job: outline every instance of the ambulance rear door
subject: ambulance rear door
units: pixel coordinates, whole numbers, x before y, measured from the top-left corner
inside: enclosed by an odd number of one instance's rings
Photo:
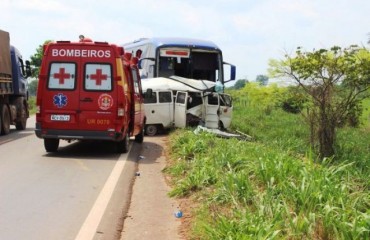
[[[118,100],[117,91],[118,85],[115,85],[114,77],[115,71],[114,65],[116,60],[112,56],[112,58],[82,59],[83,76],[81,80],[81,89],[79,99],[80,130],[107,131],[115,131],[115,122],[117,114],[117,98]],[[114,55],[112,50],[110,56]]]
[[[78,68],[79,64],[79,58],[72,58],[50,57],[51,53],[48,57],[47,69],[48,67],[45,83],[41,83],[38,87],[42,87],[42,98],[40,107],[42,114],[42,129],[59,129],[61,130],[77,129],[79,124],[78,125],[79,91],[78,76],[79,72]],[[51,50],[59,51],[58,46]]]

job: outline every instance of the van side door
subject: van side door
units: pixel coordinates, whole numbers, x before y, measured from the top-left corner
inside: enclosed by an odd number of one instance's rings
[[[179,91],[176,93],[175,108],[174,113],[175,127],[184,128],[186,127],[186,115],[188,98],[188,94],[187,92],[183,92]]]
[[[208,95],[207,98],[205,106],[205,126],[208,128],[215,129],[219,128],[219,95],[216,93],[212,93]]]
[[[232,100],[231,96],[227,94],[219,94],[220,102],[220,116],[219,116],[223,126],[220,126],[224,128],[229,128],[231,124],[232,116],[233,109]]]

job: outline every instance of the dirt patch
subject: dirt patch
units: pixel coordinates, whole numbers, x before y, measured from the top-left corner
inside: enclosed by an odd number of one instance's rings
[[[193,211],[196,209],[197,203],[196,203],[189,198],[173,198],[177,200],[179,210],[181,210],[183,214],[182,218],[181,219],[181,223],[178,230],[180,237],[185,240],[190,239],[195,239],[191,237],[191,235],[194,219]],[[163,139],[162,144],[163,142],[162,148],[163,146],[164,151],[162,151],[163,156],[166,160],[166,167],[170,165],[171,163],[171,158],[169,152],[169,141],[168,137],[167,137]],[[164,177],[167,184],[171,189],[173,186],[173,180],[170,175],[164,172],[163,173]]]

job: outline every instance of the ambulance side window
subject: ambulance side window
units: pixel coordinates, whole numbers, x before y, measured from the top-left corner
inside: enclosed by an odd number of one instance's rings
[[[135,93],[140,94],[140,89],[139,84],[138,73],[136,69],[135,68],[131,68],[132,72],[133,79],[134,83],[134,89]]]
[[[99,64],[87,63],[85,66],[84,89],[88,91],[111,91],[113,87],[112,80],[112,68],[110,64],[103,63]]]
[[[48,82],[48,89],[54,89],[71,90],[75,89],[76,64],[74,63],[68,63],[52,62],[49,69]]]

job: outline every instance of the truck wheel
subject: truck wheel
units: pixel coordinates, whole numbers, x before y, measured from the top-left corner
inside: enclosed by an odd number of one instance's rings
[[[19,130],[25,130],[26,128],[27,123],[26,110],[24,105],[22,103],[21,116],[20,120],[16,121],[16,129]]]
[[[157,134],[158,130],[158,129],[157,125],[153,125],[149,124],[151,125],[146,125],[145,128],[145,133],[149,136],[153,136]]]
[[[139,134],[135,136],[135,142],[139,143],[143,143],[144,137],[144,127]]]
[[[47,138],[45,138],[44,141],[44,145],[46,152],[56,152],[59,146],[59,139]]]
[[[119,153],[127,153],[129,150],[129,136],[127,132],[126,135],[123,140],[120,141],[116,143],[117,151]]]
[[[3,105],[2,105],[0,110],[1,126],[1,134],[4,135],[8,134],[10,131],[10,113],[8,108],[5,104]]]

